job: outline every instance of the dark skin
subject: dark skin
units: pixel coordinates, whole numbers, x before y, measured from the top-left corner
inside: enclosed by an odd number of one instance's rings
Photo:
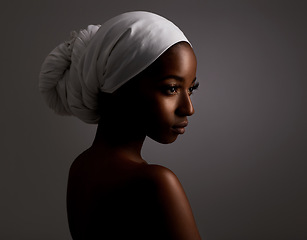
[[[190,95],[195,87],[196,71],[196,58],[192,49],[187,43],[180,43],[173,46],[162,55],[147,69],[112,94],[102,94],[100,100],[102,118],[99,123],[95,139],[92,146],[78,157],[71,166],[68,183],[67,200],[68,219],[71,233],[74,239],[157,239],[196,240],[200,238],[190,205],[182,187],[178,179],[172,171],[160,165],[148,164],[141,156],[141,150],[145,137],[147,136],[161,143],[170,143],[175,141],[179,134],[182,134],[187,123],[187,117],[194,113]]]

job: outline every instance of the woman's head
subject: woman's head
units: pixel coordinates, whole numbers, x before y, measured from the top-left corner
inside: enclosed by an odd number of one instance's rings
[[[166,19],[153,13],[143,12],[131,12],[122,14],[111,19],[102,25],[90,26],[86,29],[74,35],[71,41],[62,44],[51,52],[44,62],[40,76],[40,89],[48,104],[52,108],[58,113],[63,114],[71,114],[76,116],[82,120],[89,123],[97,123],[100,118],[98,107],[98,98],[99,92],[104,92],[111,93],[122,87],[128,80],[132,79],[150,65],[169,48],[179,42],[189,42],[179,28]]]
[[[197,63],[195,55],[190,45],[185,42],[181,42],[172,46],[166,51],[151,65],[112,94],[103,94],[101,104],[102,117],[101,124],[106,124],[112,128],[129,128],[135,134],[144,134],[161,143],[170,143],[176,140],[178,135],[184,133],[184,128],[188,123],[187,117],[192,115],[194,111],[190,96],[197,87],[196,78],[196,69]]]

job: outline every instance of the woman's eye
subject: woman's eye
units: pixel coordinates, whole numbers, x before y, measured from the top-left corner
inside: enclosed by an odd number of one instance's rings
[[[190,95],[193,94],[194,88],[192,87],[189,88],[189,93]]]
[[[190,95],[193,94],[194,90],[197,90],[198,89],[199,83],[196,83],[195,85],[189,88],[189,90],[188,90]]]
[[[178,91],[178,87],[176,86],[165,86],[163,90],[164,93],[168,95],[173,95],[177,93]]]
[[[173,85],[167,85],[162,87],[162,92],[167,95],[174,95],[179,94],[182,87],[183,86],[177,85],[179,86]],[[200,83],[197,83],[195,84],[189,88],[188,87],[188,92],[190,96],[194,91],[195,90],[198,88],[199,84]]]
[[[169,90],[169,92],[174,93],[178,90],[177,89],[176,87],[170,87]]]
[[[190,87],[189,90],[188,90],[190,95],[193,94],[194,90],[197,90],[193,87]]]

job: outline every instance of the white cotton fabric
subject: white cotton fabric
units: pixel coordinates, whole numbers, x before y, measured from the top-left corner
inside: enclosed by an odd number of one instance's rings
[[[155,61],[160,55],[173,45],[182,41],[189,42],[180,29],[168,20],[158,15],[152,13],[139,11],[125,13],[111,19],[102,25],[89,25],[86,29],[82,30],[78,33],[74,32],[70,41],[61,44],[52,51],[47,57],[43,63],[39,77],[39,89],[47,103],[56,113],[63,115],[74,115],[86,123],[98,123],[100,117],[98,111],[98,95],[100,91],[110,93],[112,93]]]

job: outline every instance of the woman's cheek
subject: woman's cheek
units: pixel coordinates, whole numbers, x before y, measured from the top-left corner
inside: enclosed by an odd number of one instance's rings
[[[169,118],[173,119],[176,107],[176,97],[174,96],[170,96],[162,99],[161,100],[159,103],[159,108],[161,112],[162,115],[168,118]]]

